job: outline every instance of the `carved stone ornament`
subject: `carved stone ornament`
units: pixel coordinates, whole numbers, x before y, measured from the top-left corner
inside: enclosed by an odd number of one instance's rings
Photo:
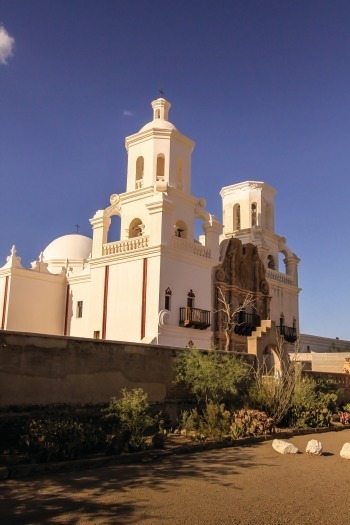
[[[109,217],[113,215],[117,215],[120,216],[121,214],[120,196],[117,194],[112,194],[110,197],[110,201],[111,205],[104,210],[106,215]]]

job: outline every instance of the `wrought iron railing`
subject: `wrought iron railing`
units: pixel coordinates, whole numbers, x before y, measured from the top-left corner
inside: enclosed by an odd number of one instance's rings
[[[296,328],[294,327],[290,327],[282,325],[281,324],[278,328],[281,336],[283,336],[286,341],[292,343],[294,343],[297,339],[297,335]]]
[[[237,313],[234,317],[234,321],[235,325],[234,332],[239,335],[250,336],[253,330],[259,326],[260,326],[261,322],[260,316],[258,314],[241,311]]]
[[[180,326],[187,327],[198,328],[202,330],[210,326],[211,322],[210,321],[210,311],[208,311],[196,308],[188,307],[180,307]]]

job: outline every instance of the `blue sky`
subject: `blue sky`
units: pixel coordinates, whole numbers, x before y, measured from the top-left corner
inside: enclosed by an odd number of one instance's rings
[[[349,197],[350,151],[350,2],[346,0],[211,0],[0,0],[0,24],[14,40],[9,55],[0,37],[0,266],[4,264],[13,243],[26,266],[56,237],[75,231],[75,223],[81,224],[80,233],[91,235],[89,220],[97,209],[107,207],[110,194],[125,191],[126,157],[124,138],[152,119],[150,102],[159,96],[161,86],[172,105],[170,120],[185,134],[197,142],[193,156],[192,193],[207,200],[207,209],[221,218],[220,187],[246,180],[263,180],[277,189],[275,217],[276,232],[286,237],[291,248],[302,260],[299,267],[301,332],[350,339],[348,295],[350,288]]]

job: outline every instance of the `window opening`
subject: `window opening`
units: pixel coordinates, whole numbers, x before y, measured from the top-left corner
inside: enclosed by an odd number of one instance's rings
[[[186,238],[187,236],[187,229],[186,224],[182,221],[177,221],[174,227],[174,233],[176,237]]]
[[[169,287],[168,287],[165,293],[165,309],[169,311],[171,310],[171,297],[172,293]]]
[[[194,303],[195,295],[192,289],[191,289],[187,296],[187,307],[192,308],[194,308]]]
[[[129,234],[129,238],[139,237],[142,236],[143,231],[145,227],[142,223],[140,219],[136,218],[138,219],[134,219],[130,224],[128,232]]]
[[[233,231],[240,230],[241,228],[241,222],[240,205],[238,204],[236,204],[233,209]]]
[[[271,269],[275,270],[275,264],[274,257],[271,255],[269,255],[268,258],[268,268]]]
[[[257,207],[256,203],[252,203],[251,208],[251,224],[252,226],[256,226],[257,224]]]
[[[156,176],[157,180],[162,179],[164,178],[165,166],[165,159],[164,155],[160,154],[159,156],[158,154],[157,161]]]
[[[83,314],[83,301],[77,301],[77,318],[82,318]]]
[[[94,339],[100,339],[100,331],[94,331],[93,336]]]
[[[138,189],[142,188],[143,184],[144,168],[144,158],[141,156],[137,158],[136,165],[136,189]]]

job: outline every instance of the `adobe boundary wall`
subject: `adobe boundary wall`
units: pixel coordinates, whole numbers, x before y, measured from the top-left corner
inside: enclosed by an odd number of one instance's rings
[[[173,383],[175,377],[174,368],[174,359],[181,355],[182,349],[162,346],[136,343],[110,341],[81,338],[4,331],[0,331],[0,408],[37,405],[65,404],[69,405],[100,404],[108,403],[112,396],[118,396],[122,388],[141,388],[148,393],[149,400],[154,403],[174,402],[189,399],[184,389]],[[244,355],[244,359],[255,363],[255,356]]]

